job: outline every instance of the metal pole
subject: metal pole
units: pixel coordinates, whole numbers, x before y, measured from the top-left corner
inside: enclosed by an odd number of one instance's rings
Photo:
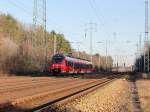
[[[91,23],[90,32],[90,48],[91,60],[92,64],[93,63],[93,59],[92,59],[93,57],[92,54],[93,56],[92,52],[93,48],[92,47],[92,32],[93,28],[92,30],[92,25]]]
[[[100,51],[99,53],[99,71],[101,66],[101,62]],[[100,44],[103,43],[105,42],[103,42],[96,42]]]
[[[99,55],[99,72],[100,70],[101,65],[100,54]]]
[[[145,72],[149,72],[149,48],[147,47],[149,47],[148,43],[149,45],[148,32],[149,34],[148,25],[148,0],[146,0],[145,3],[145,34],[144,47],[144,70]],[[148,49],[147,50],[147,48],[148,48]]]
[[[34,0],[33,13],[33,30],[31,40],[31,47],[32,45],[31,54],[31,63],[32,65],[35,61],[34,60],[35,51],[36,39],[36,33],[37,19],[37,0]]]
[[[79,49],[80,45],[80,43],[77,43],[77,47],[78,51],[77,50],[78,54],[78,57],[80,57]]]
[[[92,23],[87,23],[86,27],[88,24],[89,26],[90,27],[85,30],[88,30],[89,28],[90,32],[90,60],[92,64],[93,62],[93,55],[92,57],[93,53],[93,44],[92,46],[93,42],[92,37],[93,39],[92,35],[93,37],[93,30],[95,29],[96,32],[96,25],[98,24],[94,23],[90,22]],[[85,36],[86,38],[86,35]]]
[[[107,39],[106,42],[106,54],[105,59],[106,57],[105,61],[106,67],[106,72],[107,70]]]
[[[139,45],[137,44],[136,43],[137,50],[136,57],[136,61],[140,61],[138,60],[139,56],[139,48],[138,50]],[[137,66],[137,72],[139,68],[139,62]]]
[[[141,63],[141,51],[142,53],[141,44],[141,38],[142,38],[140,33],[139,38],[139,71],[141,72],[142,71],[141,66],[142,66]]]
[[[55,33],[53,33],[54,37],[54,53],[53,54],[55,55],[57,51],[56,52],[57,48],[57,38]]]
[[[43,18],[44,32],[44,42],[45,46],[44,44],[45,50],[44,49],[45,53],[45,71],[47,67],[47,49],[48,45],[47,47],[47,41],[46,28],[46,0],[43,0]]]

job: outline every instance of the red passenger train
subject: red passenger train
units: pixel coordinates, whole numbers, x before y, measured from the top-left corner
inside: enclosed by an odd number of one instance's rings
[[[49,70],[53,73],[91,73],[93,71],[93,67],[91,62],[81,59],[74,58],[72,57],[66,56],[63,54],[57,54],[53,56],[52,59],[51,65],[49,66]]]

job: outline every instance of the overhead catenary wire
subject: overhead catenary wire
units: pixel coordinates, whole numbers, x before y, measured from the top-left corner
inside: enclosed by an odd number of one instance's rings
[[[33,14],[32,11],[26,10],[30,8],[26,6],[23,2],[19,1],[12,0],[8,0],[8,2],[11,2],[11,5],[15,6],[18,10],[19,8],[19,12],[21,9],[22,13],[23,13],[32,18]],[[57,24],[52,20],[52,19],[51,17],[51,21],[53,21],[52,23],[53,23],[55,27],[57,27],[58,30],[61,30],[58,32],[62,32],[61,29],[59,29],[60,27],[61,26]],[[38,18],[37,22],[40,24],[42,24],[38,22],[42,22],[40,21],[44,19],[42,18]],[[48,23],[48,20],[47,22],[47,26],[52,26],[52,25]],[[42,8],[41,6],[40,8]]]
[[[23,12],[27,14],[27,15],[31,17],[32,15],[30,12],[23,7],[17,4],[17,2],[16,2],[13,0],[14,1],[10,0],[8,1],[12,3],[11,4],[19,9],[23,10]]]
[[[89,4],[95,15],[98,21],[101,25],[101,26],[105,28],[105,23],[107,23],[102,20],[104,20],[104,16],[103,18],[102,13],[100,16],[98,12],[102,12],[100,11],[99,11],[97,7],[98,7],[96,1],[94,0],[88,0]],[[101,28],[107,36],[108,37],[110,37],[111,34],[109,34],[111,33]]]
[[[88,0],[89,2],[90,7],[92,8],[94,13],[95,13],[96,18],[98,19],[100,24],[103,26],[104,26],[104,22],[102,22],[102,17],[99,16],[97,8],[95,1],[91,0]],[[95,5],[95,6],[94,7],[94,5]],[[101,22],[100,23],[100,21],[101,21]]]
[[[33,11],[26,10],[29,8],[25,8],[25,4],[24,6],[23,3],[11,0],[8,1],[12,3],[11,4],[17,8],[22,10],[23,12],[24,13],[30,17],[34,16],[33,15],[31,12]],[[40,23],[43,18],[38,18],[37,23],[38,21],[40,25],[42,23]]]

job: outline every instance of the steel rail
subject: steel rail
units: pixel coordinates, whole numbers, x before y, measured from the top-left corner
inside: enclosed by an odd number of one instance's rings
[[[27,97],[15,100],[15,101],[10,102],[3,105],[0,105],[0,108],[8,108],[13,106],[13,107],[17,106],[15,107],[23,107],[25,103],[29,105],[25,105],[30,107],[25,109],[27,109],[27,111],[35,111],[39,112],[44,109],[49,108],[52,106],[50,105],[58,104],[58,102],[60,102],[64,100],[68,99],[75,96],[81,96],[79,95],[85,93],[89,91],[89,92],[107,84],[115,79],[119,77],[120,76],[112,75],[114,76],[110,76],[96,80],[89,82],[80,83],[79,85],[74,85],[76,86],[65,88],[60,89],[62,90],[57,90],[52,92],[50,91],[43,93],[32,96]],[[39,103],[41,104],[37,106],[34,105],[28,106],[31,104],[29,103],[34,104],[33,102],[37,102],[40,101],[45,101],[41,103]],[[49,103],[46,103],[47,102]],[[23,103],[23,106],[22,105]]]
[[[47,109],[48,110],[55,108],[55,106],[58,106],[56,107],[64,105],[70,102],[71,101],[75,100],[76,98],[80,98],[80,97],[89,93],[92,92],[100,87],[101,87],[109,83],[110,82],[111,82],[115,79],[108,79],[104,81],[99,83],[94,84],[88,87],[84,88],[81,89],[68,95],[61,97],[45,104],[32,109],[25,111],[28,112],[30,111],[35,112],[42,112],[42,111]],[[55,105],[54,107],[51,106]]]
[[[100,80],[100,79],[95,81],[82,84],[76,85],[73,87],[68,88],[64,88],[61,90],[59,90],[51,92],[44,93],[26,98],[25,99],[21,99],[17,101],[17,100],[13,102],[12,103],[13,106],[18,106],[18,107],[22,105],[23,104],[27,104],[26,106],[29,110],[30,111],[34,111],[39,109],[44,108],[49,105],[51,105],[65,99],[75,95],[78,94],[83,93],[81,92],[88,91],[90,89],[95,88],[99,86],[104,84],[105,83],[109,82],[116,78],[116,76],[110,76],[108,77]],[[34,104],[34,102],[38,102],[39,100],[44,101],[44,103],[39,105],[43,105],[41,106],[38,105],[36,108],[34,105],[30,105],[30,104]],[[47,102],[49,103],[46,103]]]

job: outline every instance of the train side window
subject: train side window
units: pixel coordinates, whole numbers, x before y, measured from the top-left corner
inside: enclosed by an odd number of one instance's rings
[[[78,68],[79,70],[81,65],[79,64],[78,64]]]
[[[75,64],[75,69],[77,69],[77,64]]]
[[[73,67],[73,62],[71,60],[71,67]]]
[[[72,62],[70,60],[69,65],[72,66]]]
[[[68,61],[68,66],[72,66],[72,62],[70,61]]]
[[[68,60],[66,63],[67,66],[70,66],[70,62]]]
[[[70,60],[69,65],[69,66],[73,65],[71,64],[72,62]]]
[[[92,65],[90,65],[91,70],[92,69]]]
[[[78,64],[75,63],[74,66],[75,69],[78,69]]]
[[[81,64],[78,64],[78,69],[80,69],[81,68]]]
[[[76,68],[76,64],[74,62],[74,70]]]

